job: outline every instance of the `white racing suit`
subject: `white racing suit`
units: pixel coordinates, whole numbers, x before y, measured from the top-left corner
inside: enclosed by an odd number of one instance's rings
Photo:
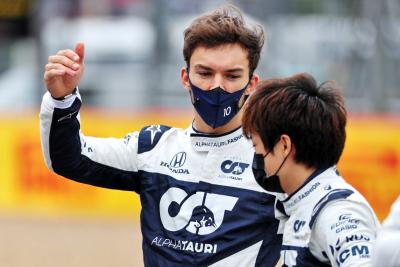
[[[47,166],[56,173],[73,180],[96,186],[114,189],[135,191],[140,195],[141,205],[141,228],[143,236],[144,265],[149,267],[206,266],[240,267],[247,266],[274,266],[278,260],[282,236],[277,234],[278,224],[274,211],[275,197],[265,192],[256,182],[252,173],[251,166],[254,151],[251,142],[244,137],[240,128],[221,136],[211,136],[196,132],[191,126],[185,130],[157,125],[146,127],[139,132],[134,132],[120,139],[87,137],[80,133],[79,111],[81,104],[79,93],[73,95],[62,101],[54,100],[47,92],[43,98],[40,115],[42,148]]]
[[[383,223],[381,228],[378,233],[378,237],[376,243],[374,247],[373,262],[373,267],[379,267],[383,266],[388,267],[400,267],[400,197],[398,197],[396,201],[392,205],[390,213]]]
[[[362,195],[340,177],[335,168],[334,167],[324,170],[316,171],[296,192],[286,199],[277,203],[277,208],[281,213],[280,217],[284,223],[283,234],[283,243],[281,253],[281,260],[284,266],[310,267],[315,266],[350,266],[354,267],[363,266],[371,266],[372,247],[376,238],[376,233],[379,223],[372,209]]]

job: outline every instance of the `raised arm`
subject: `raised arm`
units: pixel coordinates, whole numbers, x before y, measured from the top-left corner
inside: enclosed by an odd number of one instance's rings
[[[47,167],[60,175],[73,180],[84,183],[107,188],[139,191],[139,182],[136,158],[137,154],[137,134],[133,133],[124,138],[119,139],[113,138],[105,138],[85,137],[80,131],[79,111],[81,106],[81,98],[76,88],[83,74],[83,68],[84,48],[83,44],[77,44],[75,51],[69,50],[61,50],[55,55],[49,57],[49,61],[45,68],[44,81],[48,91],[43,98],[40,114],[40,126],[42,150]]]
[[[75,52],[69,49],[63,50],[58,51],[56,55],[52,55],[48,57],[48,62],[45,67],[44,78],[44,82],[47,89],[50,93],[53,98],[61,99],[66,96],[72,93],[79,83],[82,77],[84,69],[84,43],[78,43],[75,48]]]

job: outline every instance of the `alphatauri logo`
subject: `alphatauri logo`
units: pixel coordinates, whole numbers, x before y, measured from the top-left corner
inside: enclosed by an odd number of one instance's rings
[[[221,165],[221,169],[224,173],[229,174],[239,175],[243,173],[248,166],[249,168],[249,164],[240,162],[234,162],[230,160],[225,160]]]
[[[223,195],[204,192],[199,191],[189,196],[185,191],[179,188],[173,187],[166,191],[160,200],[160,217],[164,228],[169,231],[178,231],[184,229],[187,231],[197,235],[207,235],[212,233],[218,229],[222,225],[226,210],[231,212],[239,198]]]

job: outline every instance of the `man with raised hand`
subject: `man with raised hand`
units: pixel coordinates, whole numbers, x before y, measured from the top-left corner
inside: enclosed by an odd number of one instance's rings
[[[279,256],[281,237],[277,235],[278,223],[274,215],[275,198],[258,185],[251,170],[253,150],[251,142],[243,137],[241,126],[242,106],[259,81],[259,77],[254,72],[258,64],[264,40],[264,35],[261,26],[251,27],[245,24],[240,11],[231,5],[198,17],[185,31],[183,54],[187,65],[181,69],[182,86],[187,90],[194,108],[194,120],[186,130],[160,125],[151,125],[120,139],[87,137],[80,132],[79,112],[82,102],[77,87],[82,76],[84,67],[84,45],[79,43],[74,50],[62,50],[50,57],[45,69],[44,79],[48,92],[44,95],[40,114],[42,147],[47,166],[55,172],[72,180],[105,188],[135,191],[140,195],[144,262],[145,266],[275,266]]]

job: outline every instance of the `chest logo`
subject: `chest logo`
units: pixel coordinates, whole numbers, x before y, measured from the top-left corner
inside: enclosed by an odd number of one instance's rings
[[[183,166],[186,160],[186,153],[184,152],[179,152],[173,157],[170,163],[170,167],[173,168],[179,168]]]
[[[250,164],[239,162],[234,162],[230,160],[225,160],[221,165],[221,169],[224,173],[229,174],[231,173],[235,175],[239,175],[243,173],[249,165]]]
[[[207,235],[212,233],[218,229],[222,225],[226,210],[231,212],[239,198],[223,195],[204,192],[199,191],[190,195],[180,188],[172,187],[166,191],[160,200],[160,216],[164,229],[171,231],[178,231],[184,229],[189,232],[198,235]]]
[[[297,220],[295,221],[293,226],[294,230],[295,233],[299,232],[300,229],[304,226],[306,222],[301,220]]]
[[[189,174],[189,170],[188,169],[180,168],[185,164],[187,156],[186,153],[187,152],[180,152],[176,154],[175,154],[169,163],[162,161],[161,160],[160,166],[162,166],[168,168],[171,172],[181,174]]]

